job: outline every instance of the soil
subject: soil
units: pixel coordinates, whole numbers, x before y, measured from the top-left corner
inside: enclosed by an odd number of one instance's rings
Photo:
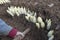
[[[43,19],[45,23],[45,19],[47,19],[45,18],[52,19],[52,24],[50,30],[55,30],[54,34],[55,36],[54,35],[54,40],[60,40],[60,0],[11,0],[11,3],[7,3],[2,5],[0,5],[0,18],[4,20],[7,24],[12,26],[13,27],[17,28],[18,30],[22,32],[27,28],[31,28],[31,30],[26,36],[23,40],[48,40],[48,39],[47,35],[48,31],[46,28],[42,29],[37,29],[37,28],[34,23],[30,22],[27,21],[24,17],[24,15],[22,15],[18,17],[16,15],[13,19],[6,11],[8,7],[13,5],[14,6],[26,7],[28,10],[28,8],[32,11],[36,12],[37,14],[37,16],[41,16]],[[0,40],[13,40],[11,38],[7,37],[2,37],[2,39]],[[47,6],[50,4],[51,4],[52,3],[55,5],[51,7]]]

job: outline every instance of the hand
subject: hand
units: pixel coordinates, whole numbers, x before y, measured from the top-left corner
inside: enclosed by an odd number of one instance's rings
[[[21,32],[17,32],[17,33],[14,39],[12,40],[22,40],[25,36],[30,30],[30,28],[27,28],[23,33]]]
[[[18,35],[12,40],[22,40],[24,37],[20,35]]]

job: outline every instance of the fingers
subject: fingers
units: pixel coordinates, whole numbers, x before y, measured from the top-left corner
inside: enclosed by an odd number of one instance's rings
[[[12,40],[19,40],[19,37],[16,37]]]
[[[12,40],[21,40],[25,37],[20,36],[22,35],[18,35]]]
[[[23,33],[25,36],[30,30],[30,28],[27,28]]]

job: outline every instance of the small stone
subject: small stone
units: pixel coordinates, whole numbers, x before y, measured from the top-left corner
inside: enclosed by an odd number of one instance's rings
[[[47,6],[52,7],[55,5],[52,3]]]

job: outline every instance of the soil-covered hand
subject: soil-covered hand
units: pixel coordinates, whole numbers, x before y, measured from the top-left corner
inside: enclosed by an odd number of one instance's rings
[[[23,32],[18,32],[17,34],[13,40],[22,40],[25,36],[30,30],[30,28],[28,28]]]
[[[18,35],[12,40],[22,40],[24,37],[22,35]]]

